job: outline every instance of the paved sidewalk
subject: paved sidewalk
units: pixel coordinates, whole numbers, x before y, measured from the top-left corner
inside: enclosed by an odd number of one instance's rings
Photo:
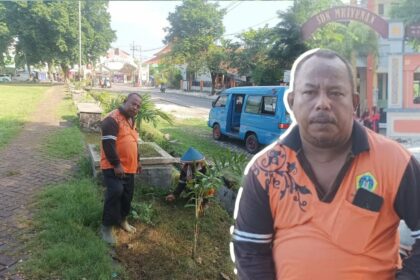
[[[75,163],[70,160],[61,160],[49,158],[41,153],[40,148],[44,138],[50,133],[60,129],[60,121],[56,115],[57,106],[65,96],[64,86],[56,86],[49,88],[39,106],[31,116],[29,121],[18,136],[8,145],[0,151],[0,269],[0,279],[23,279],[14,268],[19,261],[24,260],[28,253],[25,249],[26,243],[33,233],[30,229],[31,223],[31,208],[35,194],[44,186],[65,180],[73,174]]]

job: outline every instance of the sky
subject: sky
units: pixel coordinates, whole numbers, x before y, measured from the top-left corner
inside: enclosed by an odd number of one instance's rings
[[[117,39],[112,45],[128,52],[132,54],[132,49],[133,42],[138,50],[134,52],[136,57],[140,56],[140,47],[143,60],[150,58],[164,46],[163,41],[165,34],[163,28],[169,26],[167,19],[169,13],[174,12],[176,6],[181,5],[181,1],[110,1],[108,9],[111,15],[111,28],[116,31]],[[227,13],[224,18],[225,34],[225,38],[234,39],[234,34],[244,31],[250,28],[258,29],[267,25],[271,27],[278,23],[277,11],[284,11],[292,5],[293,1],[218,1],[220,8],[227,8]]]

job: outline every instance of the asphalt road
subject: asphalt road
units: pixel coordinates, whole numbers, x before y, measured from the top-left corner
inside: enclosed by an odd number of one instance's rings
[[[161,94],[159,90],[153,90],[151,93],[152,100],[158,108],[166,112],[170,113],[174,115],[178,118],[198,118],[207,120],[208,116],[211,106],[211,100],[193,96],[190,96],[167,92]]]
[[[151,93],[152,97],[167,101],[168,102],[189,108],[197,108],[210,110],[211,106],[211,100],[200,97],[192,96],[177,94],[173,92],[160,93],[159,89],[154,89]]]
[[[135,88],[129,85],[122,85],[114,84],[112,88],[107,88],[106,91],[125,93],[127,94],[131,92],[144,93],[150,93],[152,100],[158,108],[165,112],[171,113],[178,118],[198,118],[206,120],[208,119],[208,115],[211,107],[212,99],[208,97],[205,93],[197,94],[199,93],[187,93],[179,94],[180,90],[168,90],[162,94],[158,88],[148,89]],[[201,95],[201,97],[195,96],[193,95]]]

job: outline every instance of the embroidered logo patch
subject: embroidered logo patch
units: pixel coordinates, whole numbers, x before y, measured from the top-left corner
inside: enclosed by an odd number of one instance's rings
[[[377,182],[375,178],[370,172],[366,172],[356,177],[356,189],[363,188],[371,192],[374,192],[377,186]]]

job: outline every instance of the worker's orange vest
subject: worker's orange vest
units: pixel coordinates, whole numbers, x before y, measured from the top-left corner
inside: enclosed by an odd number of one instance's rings
[[[136,173],[139,164],[138,159],[138,134],[135,126],[131,127],[127,118],[117,109],[108,114],[106,117],[111,117],[116,121],[119,128],[116,141],[116,151],[120,161],[125,173],[129,173],[133,174]],[[101,160],[100,165],[101,169],[110,169],[115,168],[107,159],[103,150],[102,143],[101,145]]]
[[[273,258],[275,263],[277,279],[298,280],[308,279],[321,280],[393,280],[399,263],[397,229],[400,219],[395,212],[394,203],[402,177],[411,156],[397,144],[380,136],[374,137],[373,132],[368,130],[370,150],[362,153],[355,158],[332,202],[327,204],[318,199],[315,186],[304,171],[296,157],[296,153],[287,147],[278,144],[270,154],[279,154],[280,161],[275,165],[269,166],[274,170],[272,179],[276,187],[269,188],[270,205],[274,226]],[[373,212],[359,207],[352,204],[357,189],[361,184],[363,176],[371,179],[371,191],[385,199],[380,212]],[[258,179],[263,185],[267,178],[265,172],[259,172]],[[258,162],[260,166],[265,166],[270,159],[264,156]],[[291,174],[290,178],[283,175]]]

